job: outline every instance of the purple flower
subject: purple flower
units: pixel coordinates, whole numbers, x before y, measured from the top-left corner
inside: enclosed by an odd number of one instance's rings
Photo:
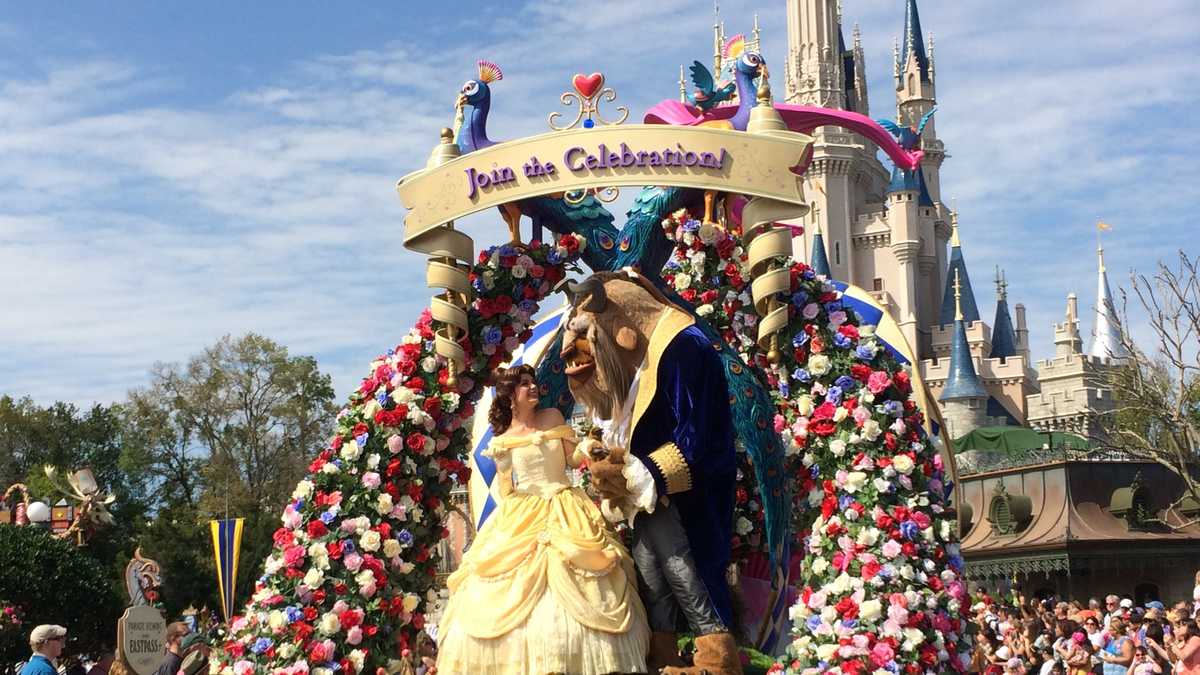
[[[320,514],[319,518],[325,525],[329,525],[336,519],[336,515],[330,511],[325,511]]]
[[[810,631],[815,631],[822,625],[822,620],[820,614],[811,614],[806,620],[806,625]]]
[[[809,334],[802,330],[793,335],[792,343],[795,348],[803,347],[809,340]]]
[[[483,333],[484,343],[490,345],[497,345],[502,341],[503,337],[502,330],[498,327],[493,325],[486,328]]]
[[[685,231],[691,232],[695,232],[699,230],[701,226],[701,222],[696,219],[690,219],[685,221],[682,226]]]
[[[356,552],[356,547],[351,539],[347,539],[342,542],[342,549],[344,554],[347,554]]]
[[[535,312],[537,308],[537,303],[529,299],[525,299],[518,303],[518,308],[523,312],[527,314],[531,314]]]
[[[825,395],[825,400],[834,404],[837,405],[841,403],[844,392],[840,387],[835,385],[828,388]]]
[[[874,356],[874,351],[870,346],[860,344],[856,349],[856,357],[861,360],[866,361],[870,361]]]
[[[885,402],[883,406],[885,414],[894,417],[901,417],[903,413],[903,404],[898,401],[890,400]]]
[[[801,307],[808,302],[808,294],[803,291],[798,291],[791,295],[791,303],[797,307]]]
[[[369,437],[369,433],[364,433],[355,437],[356,442],[360,448],[365,448]]]
[[[848,349],[852,344],[852,340],[845,335],[839,332],[834,334],[833,341],[835,346],[841,349]]]
[[[398,532],[397,537],[398,541],[403,545],[407,547],[412,544],[414,538],[411,532],[406,529],[403,529]]]
[[[840,388],[843,392],[851,389],[855,387],[855,380],[851,377],[847,375],[842,375],[835,380],[834,385]]]
[[[900,524],[899,530],[902,537],[911,541],[916,539],[919,534],[920,529],[918,525],[911,520],[907,520]]]
[[[809,372],[802,368],[796,368],[791,375],[792,378],[797,380],[801,382],[807,382],[811,380],[811,376]]]

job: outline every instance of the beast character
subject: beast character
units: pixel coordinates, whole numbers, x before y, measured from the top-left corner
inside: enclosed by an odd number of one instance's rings
[[[586,445],[594,484],[603,498],[602,509],[611,520],[627,519],[632,526],[634,558],[653,635],[648,660],[652,672],[725,674],[742,672],[736,645],[728,627],[732,624],[731,594],[724,573],[729,562],[736,468],[732,421],[724,371],[717,352],[688,314],[669,302],[651,282],[633,271],[598,273],[571,287],[573,300],[562,349],[570,391],[602,429],[602,442]],[[693,668],[685,668],[677,653],[675,629],[681,613],[697,637]]]

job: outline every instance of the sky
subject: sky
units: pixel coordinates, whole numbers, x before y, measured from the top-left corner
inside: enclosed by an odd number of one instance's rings
[[[574,73],[602,71],[635,117],[660,99],[677,97],[678,64],[711,60],[713,5],[682,0],[583,2],[213,2],[16,3],[0,17],[0,392],[40,402],[113,403],[148,383],[152,364],[184,361],[221,337],[255,331],[318,361],[344,399],[375,357],[396,343],[428,303],[421,256],[401,246],[403,210],[393,189],[397,178],[423,165],[443,126],[450,126],[457,89],[483,57],[501,65],[505,78],[494,86],[489,136],[501,140],[541,132]],[[1113,287],[1128,287],[1129,271],[1147,272],[1182,249],[1200,255],[1193,233],[1200,175],[1193,148],[1200,142],[1200,5],[1192,0],[1062,0],[1054,3],[920,0],[922,28],[935,36],[939,133],[949,154],[942,171],[942,194],[958,208],[964,252],[984,319],[992,322],[992,266],[1007,268],[1010,303],[1026,304],[1035,359],[1051,354],[1051,323],[1061,320],[1067,292],[1078,292],[1082,311],[1095,306],[1095,220],[1113,224],[1104,244]],[[892,42],[903,27],[903,0],[844,0],[844,23],[861,25],[873,117],[893,117]],[[749,31],[758,13],[767,63],[781,65],[786,51],[785,2],[721,1],[727,34]],[[505,230],[494,213],[465,223],[479,246],[500,241]],[[1146,333],[1135,312],[1134,336]]]

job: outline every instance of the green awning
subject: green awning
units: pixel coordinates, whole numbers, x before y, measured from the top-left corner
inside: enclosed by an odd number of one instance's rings
[[[1002,427],[983,427],[953,441],[956,453],[971,450],[990,450],[1010,454],[1018,454],[1033,450],[1039,450],[1048,445],[1055,450],[1089,450],[1089,442],[1081,436],[1062,432],[1039,432],[1025,427],[1000,426]]]

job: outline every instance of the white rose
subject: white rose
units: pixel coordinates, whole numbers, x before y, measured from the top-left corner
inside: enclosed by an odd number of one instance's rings
[[[735,529],[738,535],[744,536],[753,530],[753,524],[747,519],[745,517],[739,516],[735,525]]]
[[[380,515],[385,515],[391,512],[394,505],[391,495],[385,492],[383,492],[378,496],[375,508]]]
[[[880,601],[876,599],[871,599],[860,603],[859,612],[860,617],[866,620],[874,620],[880,616],[882,607]]]
[[[326,474],[335,474],[339,472],[339,469],[337,465],[331,462],[326,462],[322,467],[322,472]]]
[[[319,627],[319,631],[326,635],[333,635],[337,633],[340,628],[340,622],[337,614],[333,612],[327,612],[321,616]]]
[[[830,359],[823,354],[816,354],[809,357],[807,370],[814,376],[822,376],[829,372],[831,365]]]
[[[268,616],[268,625],[273,631],[277,632],[283,628],[287,623],[287,618],[285,614],[278,610],[272,610]]]
[[[514,266],[510,269],[510,273],[513,278],[520,279],[524,278],[527,274],[526,268],[519,266]]]
[[[349,653],[348,658],[355,672],[359,672],[363,669],[365,658],[365,652],[359,649],[354,649]],[[522,268],[513,268],[516,269],[524,269]]]
[[[700,316],[707,316],[712,314],[714,310],[713,304],[704,304],[696,308],[696,314]]]
[[[389,538],[383,542],[383,550],[384,556],[390,559],[400,556],[401,551],[401,546],[399,542],[393,538]]]
[[[832,454],[836,457],[840,457],[844,455],[846,451],[846,442],[840,439],[835,439],[829,443],[829,448]]]
[[[674,283],[675,288],[680,291],[690,288],[692,280],[690,275],[681,273],[675,276]]]
[[[306,499],[310,497],[314,489],[314,484],[306,479],[299,482],[292,494],[292,499]]]
[[[378,466],[381,460],[380,454],[376,453],[371,453],[367,459],[367,467],[371,470],[375,470]]]
[[[410,593],[405,595],[402,607],[404,612],[412,613],[416,609],[420,602],[420,597]]]
[[[811,415],[814,408],[813,399],[810,395],[805,394],[800,397],[797,402],[797,409],[799,413],[804,416],[808,416]]]
[[[817,655],[819,660],[824,661],[829,661],[837,652],[840,647],[840,643],[826,643],[818,646],[817,649]]]
[[[314,543],[308,549],[308,553],[312,562],[313,567],[323,571],[329,569],[330,565],[327,548],[322,543]]]
[[[380,534],[376,531],[372,530],[368,530],[367,532],[363,533],[359,540],[360,546],[364,551],[371,552],[378,551],[382,543]]]
[[[868,419],[863,425],[861,429],[863,437],[869,441],[874,442],[882,432],[880,425],[873,419]]]
[[[324,580],[324,576],[323,572],[315,567],[310,567],[304,577],[303,582],[308,588],[315,589],[321,586]]]
[[[914,462],[909,456],[905,454],[897,455],[892,458],[892,465],[899,473],[907,475],[910,474],[914,467]]]
[[[863,487],[868,477],[866,473],[857,471],[847,473],[843,488],[846,492],[853,494]]]
[[[340,454],[341,458],[347,461],[354,461],[361,455],[361,449],[354,438],[343,444],[340,450]]]

